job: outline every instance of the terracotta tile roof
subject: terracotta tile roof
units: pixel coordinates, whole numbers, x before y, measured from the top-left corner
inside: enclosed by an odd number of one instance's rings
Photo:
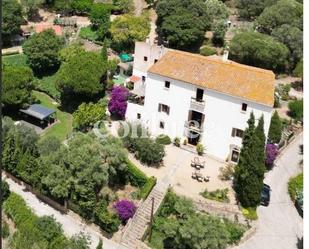
[[[35,32],[38,33],[43,32],[45,30],[49,29],[53,29],[55,31],[56,35],[61,36],[63,34],[62,29],[62,27],[58,25],[44,24],[37,24],[35,27]]]
[[[188,83],[219,92],[262,104],[269,106],[273,106],[274,101],[275,79],[275,74],[271,71],[257,68],[240,64],[229,60],[225,62],[215,57],[207,57],[180,51],[171,50],[165,54],[162,58],[149,69],[150,73],[156,74]]]

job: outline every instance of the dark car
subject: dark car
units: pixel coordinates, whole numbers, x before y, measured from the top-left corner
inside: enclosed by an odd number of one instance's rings
[[[270,186],[264,183],[263,185],[263,189],[261,195],[261,205],[266,206],[270,205],[269,204],[270,198],[270,193],[271,189]]]

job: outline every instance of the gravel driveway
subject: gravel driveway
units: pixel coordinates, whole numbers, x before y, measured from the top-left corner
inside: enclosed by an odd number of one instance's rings
[[[272,189],[270,205],[267,207],[260,206],[257,211],[259,217],[256,234],[248,241],[235,248],[240,249],[292,249],[297,248],[298,239],[303,238],[303,221],[296,210],[287,192],[287,185],[289,178],[296,175],[301,172],[299,162],[303,156],[299,154],[299,145],[303,143],[303,138],[301,133],[290,145],[284,152],[278,160],[275,168],[267,174],[264,182],[270,185]]]

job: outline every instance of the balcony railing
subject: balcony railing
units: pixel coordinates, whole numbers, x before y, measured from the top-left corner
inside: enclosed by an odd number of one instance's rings
[[[202,133],[203,131],[203,124],[201,124],[197,121],[192,120],[190,121],[185,121],[185,127],[192,131],[199,133]]]
[[[191,98],[190,109],[196,111],[203,113],[205,108],[205,101],[203,100],[197,99],[193,97]]]

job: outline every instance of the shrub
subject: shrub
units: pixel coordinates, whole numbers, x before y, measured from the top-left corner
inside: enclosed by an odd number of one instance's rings
[[[8,183],[5,181],[3,181],[2,184],[2,196],[4,202],[10,195],[10,189]]]
[[[162,144],[157,143],[151,139],[149,138],[141,138],[137,141],[136,152],[136,156],[140,161],[149,165],[154,165],[159,164],[162,160],[165,154],[164,147]]]
[[[201,194],[204,198],[217,201],[222,202],[228,203],[229,202],[228,193],[228,188],[224,188],[226,189],[218,189],[214,191],[208,191],[206,188],[204,192],[201,193]]]
[[[244,208],[243,207],[242,212],[245,217],[246,218],[250,220],[255,220],[259,217],[257,215],[256,208],[252,208],[248,207],[250,208]]]
[[[183,145],[187,145],[188,144],[188,140],[186,139],[184,139],[183,144]]]
[[[144,186],[147,182],[148,181],[148,177],[139,169],[130,161],[128,160],[127,164],[128,174],[128,179],[131,184],[132,185],[136,187],[140,187]]]
[[[167,145],[171,144],[171,140],[169,136],[161,134],[162,135],[160,135],[156,138],[156,142],[163,145]]]
[[[126,113],[127,105],[128,91],[126,88],[118,86],[114,86],[111,94],[111,98],[108,105],[108,109],[111,114],[114,115],[118,116],[120,118],[124,118]]]
[[[174,145],[178,147],[180,147],[180,138],[179,137],[175,137],[174,140]]]
[[[103,249],[103,243],[102,239],[99,239],[99,242],[96,248],[97,249]]]
[[[201,48],[200,49],[200,54],[204,56],[210,56],[216,54],[216,49],[206,46],[205,46]]]
[[[288,106],[289,108],[289,115],[296,120],[301,120],[303,117],[303,100],[295,100],[297,101],[293,101],[289,102]]]
[[[303,173],[302,173],[298,175],[297,176],[290,179],[288,185],[288,191],[292,200],[295,201],[298,193],[303,191]]]
[[[220,173],[218,177],[219,177],[219,179],[224,181],[231,180],[234,175],[234,165],[230,164],[229,164],[224,167],[220,167],[220,170],[219,168]]]
[[[133,217],[136,210],[136,207],[134,203],[130,201],[126,200],[120,200],[122,201],[118,201],[114,206],[114,207],[116,210],[120,219],[123,223],[126,223],[129,219]]]
[[[156,184],[156,178],[152,176],[153,177],[148,178],[148,179],[144,186],[140,189],[139,196],[142,199],[146,199],[153,188]]]
[[[204,153],[204,148],[203,144],[199,143],[198,143],[196,147],[196,152],[197,150],[198,155],[203,155]]]
[[[275,143],[279,143],[281,139],[282,133],[282,122],[277,111],[275,111],[271,119],[271,121],[269,129],[268,138],[270,142]]]
[[[268,168],[272,168],[273,165],[276,158],[278,154],[278,147],[274,144],[267,144],[266,147],[266,158],[265,163]]]

